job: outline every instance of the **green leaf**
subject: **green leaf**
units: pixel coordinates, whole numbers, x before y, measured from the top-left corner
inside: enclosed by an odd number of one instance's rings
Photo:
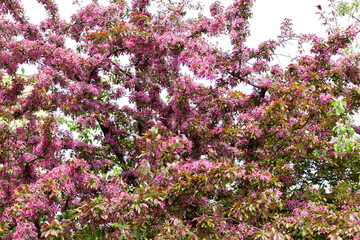
[[[345,113],[346,104],[344,103],[342,99],[339,99],[335,101],[334,100],[333,104],[332,104],[335,110],[337,115],[339,116]]]
[[[349,131],[350,135],[353,136],[355,132],[356,131],[352,128],[350,128]]]
[[[153,126],[150,130],[150,132],[154,135],[158,133],[158,128],[157,130],[156,126]]]
[[[346,152],[349,153],[353,152],[354,146],[353,142],[350,140],[346,142]]]

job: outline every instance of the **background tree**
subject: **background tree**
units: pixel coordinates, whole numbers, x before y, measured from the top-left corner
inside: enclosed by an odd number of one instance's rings
[[[255,49],[247,47],[246,42],[253,0],[237,0],[225,9],[218,0],[210,6],[211,17],[205,16],[197,5],[187,0],[162,2],[135,0],[129,5],[123,0],[112,0],[110,5],[104,6],[97,0],[82,8],[67,22],[60,19],[55,1],[37,0],[45,7],[48,17],[38,25],[30,24],[20,1],[1,0],[0,68],[4,71],[0,87],[0,235],[2,239],[201,239],[205,238],[220,239],[359,239],[359,171],[359,149],[351,116],[357,112],[359,105],[359,55],[351,46],[358,32],[358,22],[344,29],[337,26],[336,12],[319,14],[328,27],[328,38],[293,33],[290,20],[285,18],[279,38],[263,42]],[[278,49],[290,41],[311,45],[310,53],[299,53],[285,69],[271,62]],[[230,37],[232,50],[226,52],[209,40],[220,35]],[[38,65],[38,73],[27,77],[15,74],[23,63]],[[77,43],[77,51],[66,47],[65,38],[70,38]],[[249,95],[241,91],[240,84],[251,86],[252,91]],[[130,56],[130,64],[122,64],[121,56]],[[28,95],[23,93],[24,85],[34,87]],[[198,10],[198,17],[189,17],[188,10]],[[123,106],[120,101],[128,98],[130,104]],[[150,5],[156,6],[156,11],[149,11]],[[335,2],[329,1],[330,7],[336,7]],[[36,114],[41,110],[47,114]]]

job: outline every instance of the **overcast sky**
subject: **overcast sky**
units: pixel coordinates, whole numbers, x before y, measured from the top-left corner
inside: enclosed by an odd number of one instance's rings
[[[293,20],[293,27],[296,33],[316,33],[325,36],[325,29],[319,20],[319,15],[315,14],[318,10],[315,6],[320,4],[324,7],[328,4],[323,0],[256,0],[253,10],[253,19],[249,22],[251,23],[250,28],[252,34],[251,39],[254,43],[254,47],[260,42],[269,38],[274,38],[280,34],[280,25],[284,18],[288,18]]]
[[[320,4],[324,9],[327,5],[327,1],[323,0],[257,0],[252,11],[254,12],[250,27],[251,35],[247,42],[250,47],[256,47],[261,42],[272,38],[274,39],[280,32],[281,23],[285,18],[289,18],[293,20],[295,33],[315,33],[321,36],[325,36],[325,29],[319,20],[319,15],[314,14],[319,10],[315,6]],[[38,4],[36,0],[22,0],[31,22],[38,23],[45,18],[45,11],[43,7]],[[73,0],[55,0],[59,7],[61,17],[69,22],[71,16],[78,8],[72,5]],[[204,0],[202,2],[207,5],[214,1]],[[227,5],[233,1],[223,0],[224,5]],[[109,0],[100,0],[103,4],[108,4]],[[83,3],[87,3],[92,2],[89,0],[83,0]]]
[[[324,26],[321,26],[321,22],[319,19],[319,15],[315,14],[319,10],[315,7],[320,4],[324,9],[328,4],[326,0],[257,0],[254,5],[253,12],[253,17],[250,22],[250,27],[251,35],[248,40],[247,43],[249,47],[257,47],[260,43],[269,39],[275,39],[280,33],[280,28],[281,24],[285,18],[290,18],[293,22],[293,27],[296,33],[315,33],[318,35],[325,37],[326,35]],[[35,0],[21,0],[26,10],[31,22],[37,24],[46,17],[44,8]],[[60,16],[67,21],[69,21],[72,14],[79,9],[76,5],[72,5],[73,0],[55,0],[59,7]],[[285,49],[282,49],[280,53],[293,56],[296,55],[297,46],[289,46]],[[215,40],[220,43],[223,49],[230,49],[230,45],[228,40],[224,38],[219,39]],[[284,67],[289,63],[290,59],[285,57],[278,57],[277,63]],[[24,66],[26,74],[32,74],[36,72],[36,66]],[[225,0],[220,1],[226,6],[230,4],[233,1]],[[67,46],[73,48],[75,47],[70,40],[67,40]],[[109,4],[109,0],[98,0],[105,5]],[[214,1],[204,0],[202,2],[207,5]],[[81,0],[84,4],[92,2],[90,0]]]
[[[315,6],[320,5],[325,9],[327,5],[327,0],[257,0],[254,5],[253,12],[253,17],[250,21],[250,30],[251,34],[247,42],[248,47],[256,47],[262,42],[271,39],[275,39],[280,33],[281,24],[286,17],[292,20],[295,33],[315,33],[320,36],[326,37],[326,32],[319,19],[319,15],[315,14],[318,10]],[[44,20],[46,16],[44,8],[35,0],[22,0],[23,4],[31,22],[37,24]],[[73,0],[55,0],[58,5],[60,13],[60,17],[69,22],[72,14],[80,8],[76,5],[72,5]],[[289,45],[284,49],[279,49],[279,53],[296,57],[297,45]],[[278,56],[273,62],[285,68],[290,62],[291,58]],[[226,50],[231,48],[229,39],[225,38],[219,38],[211,42],[218,42],[223,49]],[[23,66],[27,75],[33,74],[37,72],[36,66]],[[213,1],[207,0],[202,0],[205,6],[205,14],[210,15],[209,6]],[[74,41],[67,40],[67,46],[71,48],[75,49]],[[245,92],[252,92],[251,87],[239,86]],[[233,1],[226,0],[222,0],[223,5],[226,7]],[[98,0],[104,5],[109,4],[109,0]],[[92,0],[81,0],[85,4],[90,3]],[[204,84],[214,84],[209,82],[204,82]],[[126,61],[126,58],[122,58],[121,61]]]

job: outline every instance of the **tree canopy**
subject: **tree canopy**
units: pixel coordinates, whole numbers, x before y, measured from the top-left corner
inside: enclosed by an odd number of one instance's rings
[[[357,14],[358,2],[348,3],[328,2],[329,6],[318,6],[320,19],[327,28],[328,37],[322,38],[314,34],[294,33],[290,19],[284,19],[279,37],[261,43],[257,48],[248,48],[249,26],[253,4],[253,0],[235,0],[227,8],[219,1],[212,2],[209,16],[193,1],[113,0],[107,5],[95,0],[90,5],[82,5],[69,22],[61,19],[55,0],[37,0],[46,9],[47,17],[38,25],[30,23],[26,11],[19,0],[0,0],[0,169],[0,239],[343,239],[360,239],[359,145],[356,136],[360,129],[351,119],[360,107],[360,56],[354,43],[359,30]],[[279,49],[291,43],[310,46],[310,52],[299,50],[287,66],[281,66],[273,60]],[[38,73],[31,75],[19,74],[22,64],[37,65]],[[212,40],[218,37],[230,38],[231,50],[224,50]],[[348,27],[339,27],[339,18],[346,15],[352,19]],[[65,44],[67,38],[76,42],[76,51]],[[243,91],[243,85],[252,88],[250,93]]]

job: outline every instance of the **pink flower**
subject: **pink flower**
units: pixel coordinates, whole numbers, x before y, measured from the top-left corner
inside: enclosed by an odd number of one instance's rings
[[[320,95],[320,98],[321,104],[325,104],[329,102],[329,100],[332,100],[333,98],[333,96],[331,94],[327,93],[325,94]]]

